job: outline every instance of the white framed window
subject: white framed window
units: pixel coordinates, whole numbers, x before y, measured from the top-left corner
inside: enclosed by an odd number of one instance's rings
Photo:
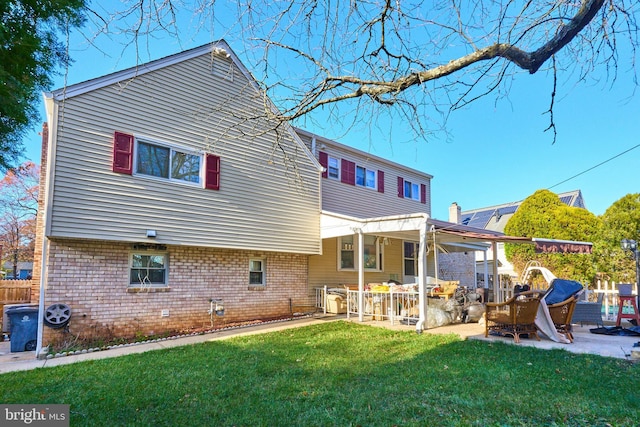
[[[338,262],[339,270],[351,270],[355,269],[355,253],[354,236],[352,235],[350,236],[344,236],[338,239],[339,249],[339,258]]]
[[[334,157],[328,156],[327,162],[328,176],[330,178],[339,180],[340,178],[340,163],[339,159]]]
[[[351,235],[338,238],[338,270],[356,270],[358,262],[358,240],[355,236]],[[379,237],[374,235],[364,235],[363,259],[364,269],[368,271],[382,271],[383,267],[382,262],[383,256],[382,247]]]
[[[203,156],[186,150],[142,139],[136,139],[135,173],[137,174],[166,179],[173,181],[201,184],[202,180],[202,174]]]
[[[356,185],[361,186],[368,188],[376,189],[376,170],[370,170],[360,166],[356,166]]]
[[[266,286],[266,263],[264,259],[256,258],[249,260],[249,286]]]
[[[418,256],[419,244],[418,242],[404,241],[403,244],[403,267],[405,276],[418,276]]]
[[[405,180],[404,183],[404,196],[405,198],[409,198],[413,200],[420,201],[420,188],[419,184],[412,183],[410,182]]]
[[[134,252],[130,254],[129,265],[130,274],[129,275],[129,287],[164,287],[168,286],[168,256],[166,252]]]

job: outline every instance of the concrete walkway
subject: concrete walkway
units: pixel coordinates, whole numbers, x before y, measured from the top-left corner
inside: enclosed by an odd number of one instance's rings
[[[112,349],[40,360],[35,358],[35,351],[10,353],[10,342],[0,342],[0,373],[63,365],[79,362],[113,357],[211,341],[227,339],[231,337],[252,335],[339,320],[348,320],[343,316],[328,315],[262,324],[234,329],[222,330],[214,333],[161,340],[148,343],[123,346]],[[590,326],[574,326],[574,343],[570,344],[557,343],[544,338],[539,341],[532,339],[522,339],[520,344],[515,344],[512,338],[494,336],[484,337],[484,326],[476,323],[449,325],[424,331],[425,334],[457,334],[463,338],[495,342],[502,342],[513,345],[528,346],[544,349],[562,349],[576,353],[583,353],[632,360],[640,360],[640,347],[634,347],[634,344],[640,343],[640,337],[597,335],[589,332]],[[365,321],[364,325],[414,332],[416,327],[400,324],[390,325],[389,321]],[[357,322],[357,319],[352,318],[347,321]]]

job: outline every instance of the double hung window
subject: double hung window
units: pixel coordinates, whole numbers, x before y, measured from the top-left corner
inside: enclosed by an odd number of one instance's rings
[[[130,257],[130,278],[129,283],[130,287],[160,287],[167,286],[168,266],[166,253],[132,253]]]
[[[338,239],[339,251],[338,260],[339,270],[355,270],[357,266],[359,253],[357,239],[352,235],[348,236],[344,236]],[[380,242],[378,237],[373,235],[365,235],[363,239],[363,262],[365,270],[374,271],[382,271],[382,252]]]
[[[420,188],[419,184],[412,183],[408,181],[404,181],[404,197],[419,201],[420,199]]]
[[[266,286],[266,262],[262,259],[251,259],[249,262],[249,286]]]
[[[404,276],[418,276],[418,249],[419,243],[415,242],[405,241],[403,247],[403,252]]]
[[[356,166],[356,185],[374,189],[376,188],[376,171],[374,170],[364,168],[366,167]]]
[[[334,179],[340,179],[340,170],[339,165],[340,163],[339,159],[338,159],[334,157],[328,156],[328,163],[327,167],[328,171],[328,177]]]

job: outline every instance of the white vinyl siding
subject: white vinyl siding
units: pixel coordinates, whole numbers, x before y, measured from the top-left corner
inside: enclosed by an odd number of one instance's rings
[[[339,180],[327,178],[322,179],[322,210],[363,218],[403,214],[410,214],[420,212],[431,214],[431,199],[430,195],[431,181],[431,175],[404,166],[343,145],[329,140],[324,139],[316,143],[324,145],[322,151],[328,154],[328,158],[345,159],[369,171],[375,171],[375,181],[371,182],[378,191],[374,191],[362,186],[345,184]],[[398,198],[397,183],[398,177],[417,185],[417,200],[410,198]],[[384,173],[384,192],[380,192],[378,186],[378,175],[380,171]],[[420,196],[420,184],[424,184],[426,188],[426,203],[421,203]],[[310,146],[310,136],[302,130],[298,129],[299,133],[304,141]]]
[[[69,98],[59,105],[57,113],[64,125],[53,129],[57,137],[54,154],[55,169],[52,193],[51,219],[47,230],[48,236],[135,242],[144,241],[147,228],[157,230],[157,242],[167,244],[290,252],[312,254],[320,252],[319,225],[320,172],[305,150],[286,132],[263,132],[269,123],[248,122],[233,118],[262,111],[264,106],[262,97],[238,69],[232,81],[212,73],[211,54],[206,54],[138,76],[123,85],[114,84]],[[112,172],[112,148],[114,131],[144,136],[154,141],[166,141],[194,152],[215,154],[221,158],[220,191],[212,191],[193,185]],[[276,141],[286,154],[273,148]]]

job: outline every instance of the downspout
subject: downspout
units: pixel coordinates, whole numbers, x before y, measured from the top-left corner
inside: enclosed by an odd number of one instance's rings
[[[317,153],[316,151],[317,145],[317,141],[315,136],[312,136],[311,143],[311,151],[313,155],[317,157]]]
[[[358,296],[359,294],[358,303],[358,308],[359,322],[364,322],[364,237],[361,227],[354,230],[358,235]]]
[[[426,214],[419,229],[419,239],[418,262],[418,285],[419,295],[418,299],[419,303],[419,318],[416,324],[416,332],[421,334],[424,329],[424,325],[426,324],[427,308],[426,282],[427,264],[427,228],[428,224],[427,223],[428,217]],[[430,227],[434,230],[434,225]]]
[[[44,323],[45,297],[45,279],[47,272],[46,265],[48,261],[48,250],[49,242],[47,238],[43,236],[42,252],[41,271],[39,293],[38,316],[36,351],[36,358],[40,358],[42,351],[42,347],[44,327]]]

